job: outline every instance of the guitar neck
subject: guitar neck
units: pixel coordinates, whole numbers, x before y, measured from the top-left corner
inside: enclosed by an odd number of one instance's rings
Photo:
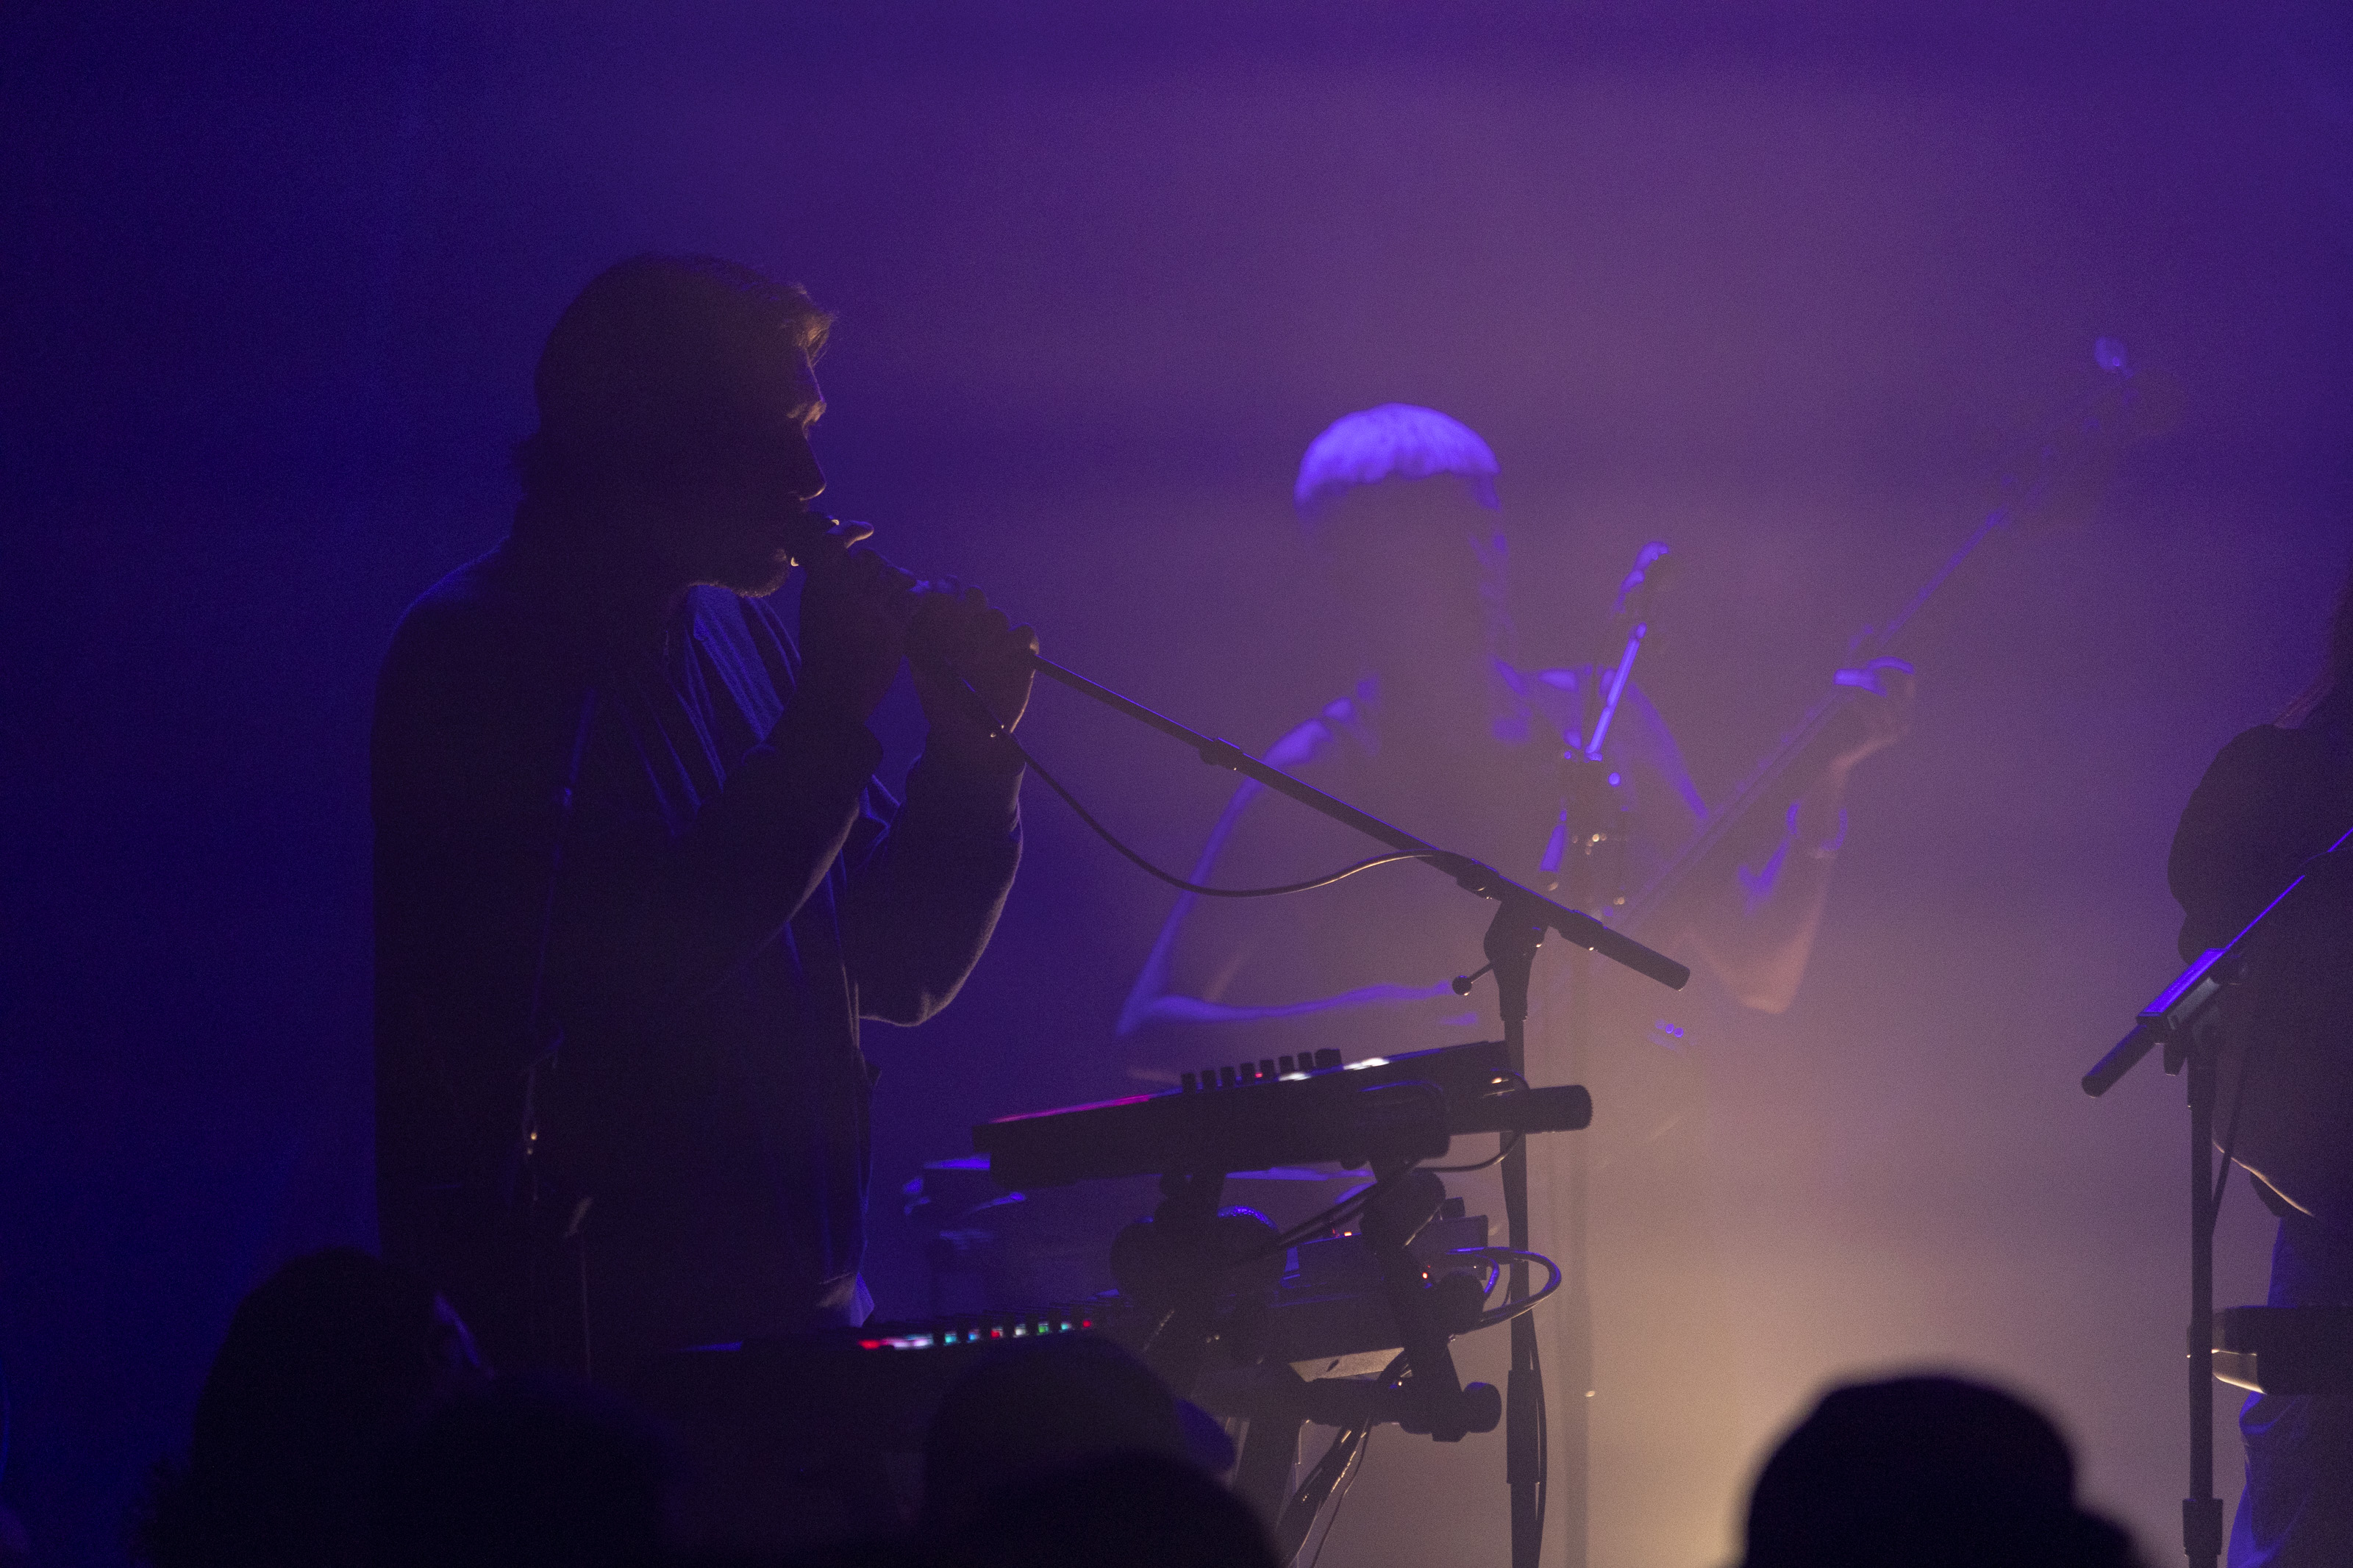
[[[2080,511],[2095,503],[2123,451],[2133,443],[2171,429],[2180,418],[2180,384],[2162,375],[2137,378],[2125,364],[2122,346],[2103,338],[2095,348],[2106,382],[2101,389],[2025,449],[2031,455],[2004,478],[2007,500],[1983,516],[1957,551],[1940,566],[1891,622],[1878,629],[1855,662],[1889,650],[1899,636],[1989,537],[2012,521],[2054,509]],[[1619,930],[1637,931],[1713,874],[1729,874],[1724,860],[1755,840],[1763,811],[1788,803],[1792,774],[1809,780],[1832,759],[1832,725],[1859,694],[1852,688],[1835,685],[1694,837],[1690,843],[1610,921]]]
[[[1814,705],[1683,847],[1627,904],[1613,924],[1631,932],[1654,919],[1703,879],[1703,872],[1729,872],[1724,862],[1778,825],[1767,823],[1767,812],[1786,808],[1791,796],[1790,779],[1809,777],[1831,761],[1833,726],[1859,694],[1852,687],[1837,685]]]

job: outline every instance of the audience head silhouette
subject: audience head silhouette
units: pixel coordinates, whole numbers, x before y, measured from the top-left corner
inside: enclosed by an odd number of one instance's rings
[[[528,1376],[505,1378],[448,1404],[395,1451],[385,1467],[373,1562],[376,1568],[617,1568],[659,1561],[670,1543],[670,1467],[663,1443],[646,1420],[615,1396],[587,1386]]]
[[[2046,1417],[2005,1392],[1949,1377],[1920,1376],[1843,1387],[1831,1392],[1773,1453],[1756,1483],[1747,1514],[1746,1568],[2127,1568],[2137,1561],[2124,1532],[2075,1507],[2073,1459],[2063,1438]]]
[[[1115,1453],[1148,1453],[1179,1463],[1188,1459],[1187,1427],[1178,1404],[1164,1383],[1140,1361],[1113,1343],[1091,1336],[1073,1336],[1008,1347],[976,1366],[949,1394],[928,1428],[924,1450],[924,1523],[934,1530],[953,1529],[967,1521],[991,1495]]]
[[[375,1475],[388,1446],[438,1403],[486,1377],[463,1324],[427,1283],[356,1248],[338,1247],[293,1260],[243,1300],[202,1387],[186,1462],[160,1470],[132,1531],[133,1555],[156,1568],[272,1568],[279,1564],[329,1568],[362,1563]]]
[[[1255,1516],[1247,1506],[1190,1464],[1155,1453],[1135,1451],[1103,1457],[997,1492],[981,1506],[944,1554],[950,1568],[1277,1568],[1276,1559]]]

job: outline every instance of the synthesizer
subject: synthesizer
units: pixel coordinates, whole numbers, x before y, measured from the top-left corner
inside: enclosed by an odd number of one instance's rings
[[[1504,1042],[1487,1041],[1345,1064],[1334,1050],[1186,1073],[1175,1090],[997,1119],[973,1129],[975,1151],[988,1157],[993,1179],[1004,1190],[1151,1174],[1209,1174],[1325,1162],[1354,1167],[1377,1160],[1413,1161],[1443,1157],[1453,1136],[1473,1133],[1572,1131],[1589,1125],[1592,1101],[1581,1086],[1528,1089],[1510,1069]]]

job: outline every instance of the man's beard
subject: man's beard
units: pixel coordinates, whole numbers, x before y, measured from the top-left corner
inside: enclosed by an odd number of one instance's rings
[[[713,571],[704,583],[745,597],[763,597],[776,592],[786,583],[794,564],[786,551],[773,547],[765,550],[747,549],[740,557],[729,560]]]

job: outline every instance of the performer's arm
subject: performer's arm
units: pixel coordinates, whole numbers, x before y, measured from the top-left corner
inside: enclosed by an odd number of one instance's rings
[[[533,671],[533,651],[460,627],[457,636],[420,637],[388,660],[378,700],[375,801],[380,905],[418,975],[415,1001],[447,1014],[449,1027],[483,1028],[501,1054],[532,1051],[524,1022],[560,834],[565,856],[549,945],[549,1008],[583,995],[633,1017],[660,1016],[692,1000],[792,919],[827,873],[860,817],[862,794],[881,750],[857,713],[822,690],[798,692],[763,744],[744,755],[684,831],[649,847],[647,834],[595,817],[596,779],[575,781],[583,804],[568,825],[557,805],[580,726],[595,723],[601,693]]]
[[[685,1007],[788,924],[832,868],[857,824],[881,747],[864,722],[892,679],[916,597],[910,579],[871,553],[832,546],[816,560],[803,597],[804,661],[782,717],[679,832],[599,816],[596,777],[573,780],[582,805],[568,826],[557,809],[579,737],[608,699],[551,657],[542,627],[467,605],[404,626],[379,689],[377,779],[380,872],[394,884],[396,919],[415,937],[420,994],[495,1037],[499,1051],[532,1051],[524,1019],[543,930],[549,931],[546,1009],[652,1023]],[[547,900],[559,834],[565,849],[551,926]]]
[[[657,1021],[691,1004],[757,949],[777,939],[833,868],[859,823],[881,747],[866,724],[896,675],[918,598],[913,578],[860,543],[864,525],[840,524],[802,556],[801,663],[784,712],[765,741],[733,765],[719,795],[704,803],[687,829],[666,839],[648,877],[625,841],[617,864],[599,864],[592,839],[567,870],[558,907],[563,980],[601,1014]]]
[[[765,742],[737,762],[720,794],[702,807],[688,830],[669,841],[655,866],[649,896],[635,904],[636,879],[624,865],[603,876],[587,845],[575,874],[567,875],[561,903],[565,930],[581,940],[574,956],[600,967],[579,977],[590,986],[623,985],[641,1011],[658,1016],[691,1003],[789,924],[829,872],[858,825],[881,745],[854,710],[805,691],[796,696]]]
[[[870,811],[845,855],[849,890],[843,910],[843,936],[864,1016],[904,1026],[919,1024],[947,1005],[973,968],[991,936],[1018,868],[1022,841],[1018,797],[1024,770],[1018,753],[992,731],[992,719],[1009,731],[1027,710],[1037,637],[1030,626],[1015,626],[978,592],[954,585],[924,596],[920,655],[912,668],[930,727],[923,752],[908,776],[906,802],[895,805],[878,785],[870,794]]]

